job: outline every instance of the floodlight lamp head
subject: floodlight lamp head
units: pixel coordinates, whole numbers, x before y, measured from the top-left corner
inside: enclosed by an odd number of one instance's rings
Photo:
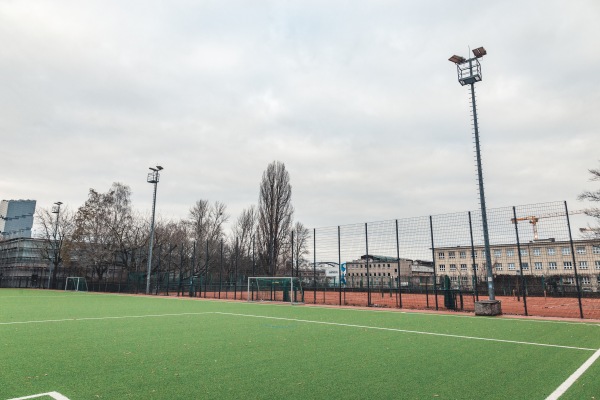
[[[55,202],[54,204],[59,206],[63,204],[62,202],[58,201],[59,202]]]
[[[156,169],[159,171],[163,169],[163,167],[161,166],[156,166]]]
[[[487,51],[483,48],[485,47],[481,47],[471,50],[476,58],[480,58],[487,54]]]
[[[149,167],[149,169],[156,172],[158,170],[154,168],[152,168],[154,167]]]
[[[453,56],[449,58],[449,62],[450,61],[456,64],[461,64],[465,62],[466,60],[465,58],[457,55],[453,55]]]

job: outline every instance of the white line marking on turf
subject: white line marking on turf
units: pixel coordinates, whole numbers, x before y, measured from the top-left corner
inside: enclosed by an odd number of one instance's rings
[[[45,393],[42,393],[28,396],[10,399],[8,400],[23,400],[36,398],[40,397],[49,396],[55,399],[56,400],[69,400],[67,397],[57,392],[49,392]]]
[[[139,318],[160,317],[175,316],[198,315],[211,314],[214,312],[199,312],[195,313],[181,313],[159,314],[138,315],[120,316],[94,317],[68,318],[63,319],[47,320],[16,321],[10,322],[0,322],[0,325],[10,325],[27,324],[46,323],[57,322],[78,321],[101,320],[120,319]]]
[[[583,364],[564,382],[551,394],[545,400],[556,400],[560,398],[575,382],[600,356],[600,349],[599,349]]]
[[[597,349],[569,346],[559,345],[539,343],[489,338],[477,337],[460,335],[439,333],[391,328],[367,326],[363,325],[348,324],[331,322],[298,319],[266,316],[233,313],[221,312],[213,312],[216,314],[238,316],[258,318],[278,320],[310,323],[326,325],[350,327],[377,330],[417,334],[468,339],[479,340],[497,342],[529,345],[547,347],[591,351],[595,351]]]
[[[194,316],[212,314],[216,314],[257,318],[299,322],[327,325],[359,328],[376,330],[418,334],[436,336],[488,341],[495,342],[519,344],[557,348],[591,351],[596,351],[597,349],[569,346],[539,343],[501,339],[488,338],[430,332],[410,330],[395,328],[390,328],[361,325],[299,319],[235,313],[221,312],[214,312],[210,312],[153,314],[141,315],[115,316],[70,318],[50,320],[15,321],[11,322],[0,322],[0,326],[5,325],[13,325],[60,322],[77,321],[110,320],[119,319],[142,318],[164,317],[173,316]]]

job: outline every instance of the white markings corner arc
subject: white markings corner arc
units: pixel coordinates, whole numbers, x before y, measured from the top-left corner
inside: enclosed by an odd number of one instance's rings
[[[37,398],[42,397],[47,397],[47,396],[51,397],[56,400],[69,400],[67,397],[57,392],[53,391],[54,392],[49,392],[37,394],[21,397],[10,399],[8,400],[25,400]]]

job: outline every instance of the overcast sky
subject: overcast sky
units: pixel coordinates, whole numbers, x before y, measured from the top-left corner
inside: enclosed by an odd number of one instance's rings
[[[59,200],[75,209],[85,201],[89,188],[106,191],[115,180],[132,187],[134,207],[148,213],[152,200],[152,185],[145,183],[149,165],[164,166],[158,189],[157,211],[165,218],[183,218],[197,199],[226,202],[233,221],[242,209],[257,203],[261,174],[273,159],[284,162],[291,176],[295,217],[309,228],[461,211],[479,208],[468,90],[457,82],[455,66],[446,60],[453,54],[469,57],[469,49],[484,46],[489,54],[482,59],[483,81],[476,85],[487,202],[489,208],[567,199],[572,210],[586,206],[575,199],[582,190],[597,189],[586,170],[599,167],[600,123],[600,1],[583,1],[194,1],[54,1],[0,0],[0,156],[2,163],[0,194],[1,199],[36,199],[40,208]]]

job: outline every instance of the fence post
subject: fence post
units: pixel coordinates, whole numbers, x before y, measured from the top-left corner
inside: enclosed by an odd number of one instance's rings
[[[516,213],[516,209],[513,205],[513,217],[515,228],[515,232],[516,238],[519,264],[521,283],[521,292],[523,300],[525,316],[528,316],[527,303],[526,298],[525,281],[523,273],[522,256],[521,252],[521,248],[519,236],[517,218]]]
[[[314,304],[316,304],[316,229],[313,229],[313,276],[314,296]]]
[[[177,295],[179,298],[180,292],[183,297],[182,282],[182,272],[183,268],[184,252],[184,245],[182,242],[180,250],[180,255],[179,274],[178,293]]]
[[[204,296],[206,299],[207,295],[207,285],[208,277],[209,257],[209,240],[207,237],[206,241],[206,245],[205,264],[205,270],[204,291]],[[214,287],[212,288],[213,292],[213,299],[214,297]],[[212,274],[211,276],[211,281],[212,281]],[[211,286],[212,286],[212,282],[211,282]]]
[[[223,264],[223,240],[221,237],[220,248],[220,262],[219,281],[219,292],[218,296],[219,300],[221,298],[222,284]]]
[[[371,305],[371,298],[370,277],[369,261],[368,240],[368,223],[365,223],[365,235],[366,255],[367,285],[367,306],[370,307]]]
[[[395,223],[396,242],[397,258],[397,267],[398,271],[397,278],[397,301],[399,305],[399,308],[402,308],[402,304],[401,283],[401,267],[399,247],[399,234],[398,221],[396,218]]]
[[[292,228],[291,233],[291,275],[289,276],[293,277],[294,275],[294,249],[295,251],[294,242],[294,231]]]
[[[429,217],[430,224],[431,246],[432,250],[433,270],[433,285],[435,301],[435,309],[437,310],[439,309],[438,305],[437,286],[436,284],[437,280],[435,257],[434,235],[433,232],[432,216]]]
[[[340,231],[340,227],[339,224],[337,228],[338,238],[338,269],[339,297],[339,304],[341,307],[342,303],[342,283],[341,262],[341,240]]]
[[[579,282],[577,268],[576,264],[575,251],[571,231],[570,221],[568,209],[566,200],[564,201],[565,213],[566,217],[570,243],[572,258],[574,273],[578,298],[579,309],[580,313],[580,318],[583,319],[584,317],[582,306],[581,289]]]
[[[239,253],[238,244],[238,240],[236,237],[235,250],[235,265],[234,263],[235,270],[235,275],[234,280],[235,278],[234,285],[234,300],[237,300],[237,293],[238,273],[238,265]]]
[[[190,297],[192,297],[192,292],[194,297],[198,296],[197,295],[197,286],[194,281],[194,276],[196,272],[197,265],[196,264],[196,248],[197,242],[195,239],[193,243],[192,255],[192,259],[191,261],[192,265],[190,269],[191,274],[190,281],[190,290],[189,288]],[[198,272],[200,272],[199,270],[198,268]]]
[[[157,273],[156,286],[156,290],[155,295],[158,295],[159,291],[160,271],[161,266],[162,250],[162,244],[159,245],[158,254],[158,258]],[[113,283],[114,281],[114,271],[113,273]]]
[[[474,281],[473,286],[474,284],[474,291],[475,301],[479,301],[477,286],[477,273],[475,255],[472,224],[471,212],[469,211],[468,210],[469,229],[470,233],[471,253],[472,262],[472,266]]]

